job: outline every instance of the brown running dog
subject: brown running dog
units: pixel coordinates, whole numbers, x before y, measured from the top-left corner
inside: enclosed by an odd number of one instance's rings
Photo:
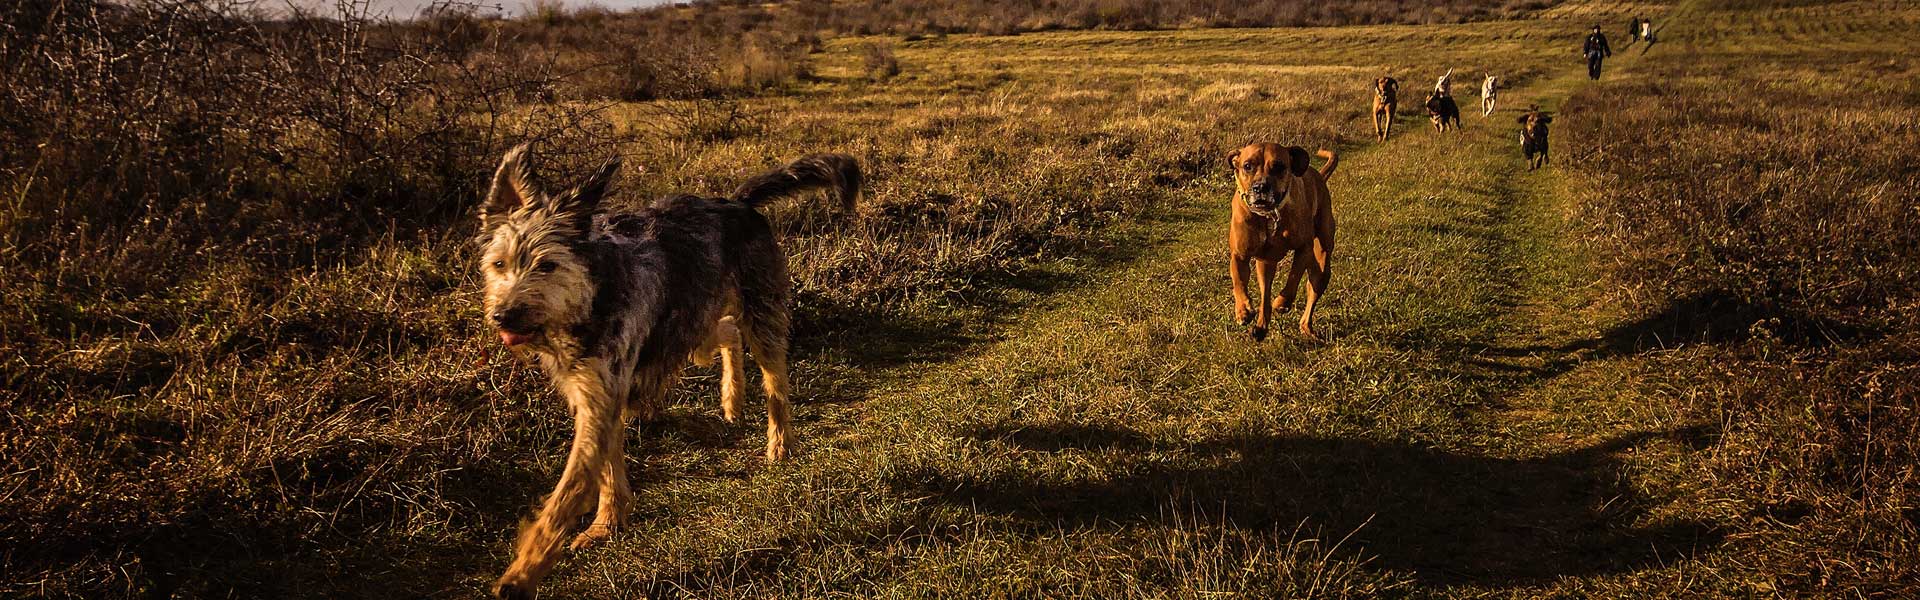
[[[1541,167],[1548,161],[1549,143],[1549,124],[1553,119],[1547,113],[1534,109],[1519,116],[1517,121],[1523,125],[1521,140],[1523,154],[1528,162],[1530,171]]]
[[[1309,339],[1319,340],[1311,326],[1314,310],[1329,283],[1335,228],[1327,182],[1338,162],[1336,154],[1322,148],[1317,154],[1326,161],[1319,171],[1312,170],[1307,150],[1272,143],[1254,143],[1227,155],[1237,183],[1229,231],[1230,269],[1236,319],[1243,325],[1254,322],[1248,333],[1257,341],[1265,339],[1272,313],[1288,311],[1303,274],[1307,276],[1308,288],[1305,308],[1300,321],[1300,332]],[[1280,295],[1269,300],[1275,268],[1291,252],[1289,277]],[[1250,260],[1255,270],[1260,292],[1256,317],[1245,283]]]
[[[1459,129],[1461,120],[1460,111],[1454,99],[1449,95],[1443,94],[1436,90],[1428,94],[1425,103],[1430,119],[1438,132],[1445,132],[1451,129]]]
[[[1397,107],[1397,80],[1384,76],[1377,79],[1374,83],[1373,121],[1377,140],[1384,141],[1388,139]]]

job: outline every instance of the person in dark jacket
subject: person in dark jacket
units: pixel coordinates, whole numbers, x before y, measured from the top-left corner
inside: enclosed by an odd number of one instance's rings
[[[1586,56],[1587,60],[1590,78],[1595,80],[1599,79],[1603,60],[1612,54],[1609,44],[1599,25],[1594,25],[1591,33],[1586,39],[1583,46],[1582,53]]]
[[[1641,29],[1641,20],[1639,17],[1635,17],[1630,21],[1629,30],[1630,41],[1636,42],[1639,40]]]

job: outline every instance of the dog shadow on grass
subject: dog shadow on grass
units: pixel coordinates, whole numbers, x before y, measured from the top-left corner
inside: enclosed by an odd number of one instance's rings
[[[1176,528],[1192,526],[1194,512],[1238,528],[1291,530],[1303,524],[1337,540],[1351,530],[1350,545],[1374,567],[1401,572],[1426,585],[1515,586],[1544,583],[1560,577],[1630,572],[1679,559],[1717,546],[1723,537],[1707,523],[1656,518],[1647,510],[1650,502],[1625,481],[1618,454],[1660,439],[1701,446],[1711,434],[1702,428],[1627,435],[1560,454],[1527,460],[1479,456],[1400,443],[1329,438],[1273,436],[1228,437],[1191,444],[1166,444],[1123,429],[1071,426],[980,429],[973,436],[1014,451],[1041,455],[1072,453],[1076,460],[1135,462],[1109,470],[1123,475],[1072,480],[1016,467],[987,474],[911,473],[890,482],[900,491],[983,512],[1032,522],[1036,528],[1120,528],[1147,524]]]
[[[1669,303],[1660,310],[1610,328],[1600,336],[1562,347],[1566,351],[1585,351],[1604,357],[1628,355],[1698,344],[1725,343],[1743,343],[1764,337],[1804,347],[1822,347],[1874,338],[1877,332],[1814,315],[1803,314],[1785,307],[1760,305],[1723,293],[1705,293],[1682,298]]]

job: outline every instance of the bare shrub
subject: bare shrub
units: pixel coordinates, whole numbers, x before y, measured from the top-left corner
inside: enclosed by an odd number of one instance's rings
[[[656,102],[646,107],[651,117],[643,121],[666,138],[710,143],[731,140],[756,133],[763,128],[766,117],[763,111],[756,110],[737,98],[697,98],[688,100]]]
[[[0,398],[0,515],[0,544],[19,550],[0,558],[9,594],[20,581],[41,580],[34,593],[86,597],[145,594],[156,584],[183,595],[277,596],[276,583],[231,576],[246,556],[181,551],[272,538],[303,545],[330,527],[375,522],[437,502],[429,492],[454,452],[442,401],[385,401],[411,379],[433,398],[458,398],[476,383],[442,360],[436,384],[407,375],[432,361],[397,366],[393,357],[432,341],[456,339],[460,315],[425,308],[464,277],[458,244],[447,244],[450,223],[463,222],[502,146],[528,138],[604,159],[611,130],[590,108],[513,105],[514,97],[548,94],[558,77],[542,61],[507,61],[475,69],[467,53],[495,42],[486,23],[452,9],[419,26],[398,26],[357,15],[260,20],[243,3],[208,0],[53,0],[0,6],[0,65],[10,76],[0,93],[0,253],[10,265],[1,293],[0,352],[8,356]],[[399,486],[381,494],[362,493],[374,479]],[[414,410],[430,416],[393,419]]]
[[[486,51],[549,64],[561,81],[556,99],[649,101],[657,99],[732,96],[770,92],[808,75],[807,54],[821,46],[819,35],[788,12],[772,13],[759,6],[710,6],[686,12],[672,7],[621,13],[593,7],[495,23],[498,45]]]
[[[559,62],[578,67],[560,83],[568,89],[567,96],[575,99],[596,100],[647,101],[671,98],[692,98],[718,94],[719,85],[714,76],[718,69],[716,57],[697,46],[658,38],[641,38],[632,43],[595,49],[593,54],[568,50],[554,50]]]
[[[862,46],[862,55],[866,78],[876,81],[884,81],[900,74],[902,70],[899,62],[891,46],[875,42],[869,42]]]
[[[807,45],[801,42],[787,43],[776,40],[773,36],[756,34],[747,36],[722,56],[716,77],[720,87],[747,93],[756,93],[776,88],[806,75],[805,56]]]
[[[532,22],[548,26],[556,25],[564,21],[570,16],[571,12],[561,0],[530,0],[527,4],[527,19]]]

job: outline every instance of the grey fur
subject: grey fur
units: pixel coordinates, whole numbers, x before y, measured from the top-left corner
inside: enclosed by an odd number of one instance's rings
[[[747,181],[731,196],[734,200],[756,207],[770,200],[795,194],[809,189],[830,188],[834,193],[838,208],[843,212],[851,211],[857,203],[862,185],[862,175],[857,159],[843,154],[814,154],[798,160],[784,168],[759,175]]]
[[[530,597],[559,553],[559,538],[597,492],[600,502],[594,525],[574,540],[577,547],[612,534],[630,503],[621,451],[627,417],[652,418],[689,357],[704,363],[718,349],[727,367],[722,403],[729,421],[737,414],[743,371],[740,346],[753,355],[761,368],[768,402],[768,458],[783,459],[792,448],[786,367],[790,321],[787,261],[758,205],[810,189],[831,187],[846,210],[859,195],[860,173],[856,160],[843,155],[814,155],[753,178],[729,199],[676,195],[663,197],[637,209],[603,214],[598,210],[619,164],[612,160],[580,186],[558,197],[545,195],[533,181],[523,146],[506,153],[481,213],[487,317],[515,351],[532,353],[568,402],[575,419],[575,439],[561,479],[536,518],[522,527],[513,564],[493,587],[501,597]]]

